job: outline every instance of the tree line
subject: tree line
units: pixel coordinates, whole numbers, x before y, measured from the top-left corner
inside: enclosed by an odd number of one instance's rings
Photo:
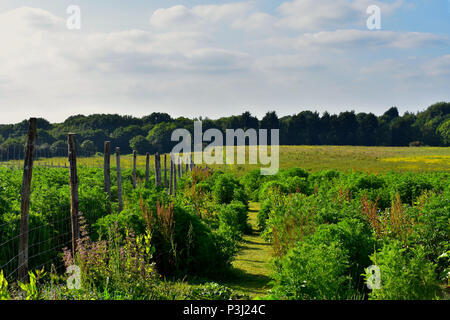
[[[78,149],[82,155],[91,155],[103,151],[104,141],[111,141],[112,146],[121,148],[122,153],[126,154],[136,150],[140,153],[169,152],[176,143],[171,141],[171,135],[174,129],[183,128],[193,132],[193,120],[201,120],[204,131],[211,128],[217,128],[225,134],[225,129],[280,129],[280,145],[336,145],[381,146],[450,146],[450,102],[440,102],[429,106],[426,110],[415,113],[407,112],[401,115],[396,107],[392,107],[380,116],[370,113],[355,113],[355,111],[347,111],[336,114],[301,111],[300,113],[279,118],[275,111],[270,111],[260,120],[249,112],[245,112],[240,115],[216,119],[202,118],[189,119],[185,117],[172,118],[169,114],[156,112],[142,118],[112,114],[77,115],[69,117],[62,123],[51,123],[44,119],[38,119],[38,139],[36,149],[39,155],[47,157],[61,156],[67,148],[67,132],[77,133]],[[23,148],[28,122],[25,120],[16,124],[0,125],[0,159],[10,159],[23,157]]]

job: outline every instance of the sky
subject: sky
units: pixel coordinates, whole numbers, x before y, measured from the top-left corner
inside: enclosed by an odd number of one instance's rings
[[[450,101],[450,0],[284,0],[215,1],[131,0],[69,0],[1,0],[0,8],[0,123],[15,123],[31,117],[43,117],[52,122],[63,122],[69,115],[103,113],[142,116],[157,112],[166,112],[173,116],[218,118],[248,111],[260,118],[268,111],[276,111],[279,116],[296,114],[304,110],[337,113],[349,110],[381,114],[392,106],[397,106],[400,112],[418,112],[438,101]],[[380,29],[369,30],[367,8],[373,4],[380,9]],[[66,23],[76,21],[66,9],[74,4],[80,9],[80,29],[69,29]]]

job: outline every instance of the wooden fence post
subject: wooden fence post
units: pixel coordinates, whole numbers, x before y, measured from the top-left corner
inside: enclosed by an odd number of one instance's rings
[[[167,178],[167,156],[168,155],[164,154],[164,185],[166,189],[168,187]]]
[[[120,213],[123,209],[122,189],[121,169],[120,164],[120,147],[116,147],[116,165],[117,173],[118,193],[118,212]]]
[[[155,181],[155,185],[158,186],[158,179],[157,170],[158,166],[157,161],[157,157],[158,153],[155,153],[154,158],[154,165]]]
[[[110,167],[110,141],[106,141],[104,144],[104,189],[108,196],[109,198],[111,195],[111,186]]]
[[[78,215],[79,215],[79,204],[78,183],[77,170],[76,147],[76,138],[75,134],[69,133],[68,136],[68,149],[69,171],[70,186],[71,196],[71,216],[72,238],[72,256],[75,257],[76,247],[77,241],[80,235]]]
[[[174,179],[174,186],[173,193],[175,197],[177,193],[177,165],[175,161],[174,160],[174,165],[173,163],[174,169],[174,175],[173,173]]]
[[[146,184],[148,184],[149,180],[150,163],[150,154],[148,153],[146,153],[146,174],[145,172],[146,178],[145,177]]]
[[[160,156],[158,152],[155,155],[155,182],[156,186],[160,186],[161,184],[161,169]]]
[[[37,119],[32,117],[29,121],[28,133],[26,138],[25,153],[23,177],[21,196],[21,209],[20,232],[19,243],[18,266],[18,278],[22,283],[28,280],[28,250],[29,228],[29,217],[30,195],[30,189],[32,177],[33,163],[33,157],[35,146],[35,142],[37,135]]]
[[[136,176],[136,169],[137,155],[137,151],[135,150],[133,150],[133,164],[132,181],[133,189],[136,189],[136,183],[137,185]]]
[[[158,182],[158,186],[161,186],[162,184],[162,172],[161,159],[161,155],[158,153]]]
[[[172,155],[170,155],[170,181],[169,194],[172,195],[173,193],[173,177],[174,173],[173,175],[174,170],[173,165]]]

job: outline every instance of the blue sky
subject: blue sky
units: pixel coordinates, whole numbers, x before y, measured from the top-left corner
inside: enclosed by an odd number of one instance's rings
[[[280,116],[297,113],[303,110],[329,111],[335,113],[346,110],[379,114],[395,104],[401,111],[420,111],[436,101],[450,101],[450,1],[446,0],[374,0],[288,0],[282,1],[256,0],[242,1],[102,0],[90,1],[60,0],[34,1],[4,0],[0,3],[0,38],[3,42],[0,53],[0,123],[13,123],[32,116],[44,117],[56,123],[73,114],[114,113],[142,116],[156,111],[167,112],[174,116],[207,116],[213,118],[250,111],[260,117],[267,111],[275,109]],[[366,9],[371,4],[381,8],[381,30],[368,30]],[[81,10],[81,30],[67,30],[68,5],[78,5]]]

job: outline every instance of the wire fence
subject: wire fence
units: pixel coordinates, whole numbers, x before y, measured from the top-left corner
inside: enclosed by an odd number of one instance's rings
[[[0,149],[0,270],[3,270],[6,278],[11,281],[20,279],[20,240],[27,242],[27,271],[43,268],[48,271],[64,272],[63,248],[73,248],[74,241],[72,199],[73,195],[69,175],[71,168],[69,161],[69,147],[63,145],[51,148],[42,147],[42,143],[37,136],[33,155],[32,178],[30,188],[30,200],[26,234],[21,232],[24,215],[24,211],[21,206],[21,191],[25,182],[24,168],[26,149],[14,145]],[[149,179],[150,171],[154,174],[154,184],[167,187],[169,194],[176,194],[176,176],[181,177],[185,171],[191,171],[194,166],[191,159],[171,159],[171,155],[165,157],[162,163],[160,155],[143,155],[133,154],[119,157],[121,170],[117,170],[117,157],[111,156],[108,168],[109,178],[120,180],[123,170],[132,169],[132,184],[136,188],[136,168],[146,169],[146,183]],[[87,180],[92,176],[96,176],[96,187],[102,189],[103,195],[97,199],[86,195],[90,186],[81,184],[80,189],[79,210],[88,223],[87,228],[91,229],[94,222],[111,211],[112,203],[123,201],[115,195],[106,195],[107,190],[103,191],[106,181],[97,178],[106,170],[104,155],[94,152],[77,148],[76,164],[78,168],[90,168],[81,172],[82,178]],[[123,187],[116,180],[118,190]],[[118,203],[118,208],[123,208],[123,204]],[[122,172],[119,176],[116,172]]]
[[[69,166],[67,146],[62,148],[62,146],[55,148],[51,151],[46,148],[41,150],[39,147],[38,137],[37,142],[37,146],[34,152],[34,167],[61,168],[68,168]],[[15,146],[8,146],[0,149],[0,167],[4,167],[12,169],[23,169],[24,159],[23,145],[21,151]],[[77,158],[78,166],[82,167],[103,169],[104,165],[104,157],[103,153],[77,149]],[[125,170],[133,168],[133,154],[125,154],[121,156],[121,168]],[[145,168],[146,162],[146,154],[137,154],[137,166],[141,168]],[[154,170],[155,156],[153,153],[150,157],[150,169]],[[116,158],[112,156],[111,159],[111,167],[113,168],[117,167]],[[111,150],[115,150],[116,146],[112,146]],[[182,163],[185,163],[184,158]]]
[[[53,186],[50,181],[48,185],[43,184],[43,181],[52,175],[48,170],[60,171],[59,175],[68,175],[67,165],[62,162],[50,161],[52,155],[42,151],[37,147],[34,151],[33,179],[31,183],[31,200],[28,224],[28,269],[39,269],[43,267],[47,270],[51,268],[59,272],[63,270],[62,248],[70,246],[71,240],[71,233],[70,216],[64,196],[59,199],[52,199],[53,208],[47,198],[51,196],[47,189],[61,187],[57,184]],[[25,152],[14,146],[0,150],[0,270],[4,271],[5,277],[9,280],[16,280],[19,267],[19,241],[23,235],[20,228],[21,216],[21,192]],[[67,158],[67,150],[62,148],[53,151],[60,159]],[[38,147],[40,142],[38,138],[35,143]],[[47,166],[50,169],[42,169]]]

